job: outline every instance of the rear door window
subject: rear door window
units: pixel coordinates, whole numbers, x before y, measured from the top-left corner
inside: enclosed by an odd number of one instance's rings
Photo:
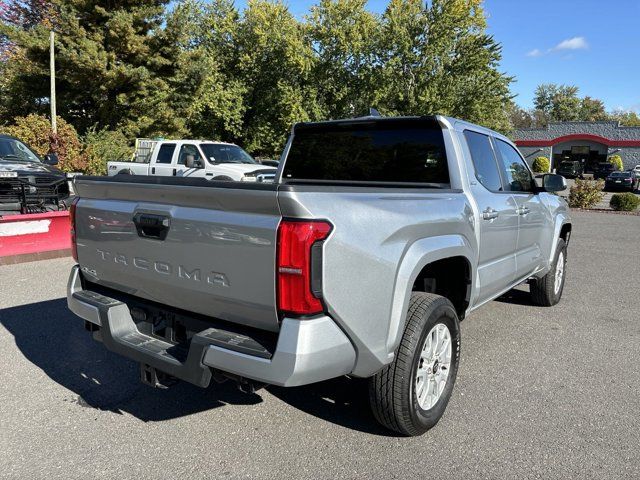
[[[502,184],[497,162],[490,140],[488,136],[474,131],[466,130],[464,133],[471,155],[475,169],[476,177],[484,187],[491,191],[502,191]]]
[[[176,144],[161,144],[156,161],[156,163],[165,164],[171,164],[172,159]]]
[[[366,183],[379,183],[428,186],[439,188],[449,188],[449,174],[442,130],[435,120],[425,119],[364,122],[360,121],[303,125],[297,125],[285,163],[282,178],[282,182],[313,181],[359,184]]]

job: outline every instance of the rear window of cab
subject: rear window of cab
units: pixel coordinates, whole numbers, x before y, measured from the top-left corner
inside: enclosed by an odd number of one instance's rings
[[[282,182],[287,183],[325,182],[355,184],[379,183],[406,186],[418,186],[440,188],[449,188],[449,173],[442,129],[434,119],[396,119],[385,121],[375,120],[371,121],[333,122],[297,125],[283,170]]]

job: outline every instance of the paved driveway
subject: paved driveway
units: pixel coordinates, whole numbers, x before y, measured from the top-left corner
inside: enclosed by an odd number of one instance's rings
[[[70,259],[0,267],[0,478],[107,478],[130,479],[165,478],[606,478],[640,478],[640,217],[597,213],[577,213],[575,218],[565,296],[557,308],[533,308],[521,288],[473,313],[462,325],[463,354],[453,398],[442,421],[422,438],[397,438],[376,426],[368,408],[362,382],[344,378],[298,389],[269,388],[254,395],[240,394],[230,383],[202,390],[184,383],[163,392],[139,384],[137,365],[109,353],[91,340],[79,321],[65,309],[64,290]]]

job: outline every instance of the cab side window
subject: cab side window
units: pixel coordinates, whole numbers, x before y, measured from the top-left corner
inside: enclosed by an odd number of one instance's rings
[[[156,163],[163,164],[171,164],[172,159],[176,144],[161,144],[156,161]]]
[[[502,183],[493,149],[488,136],[468,130],[467,129],[464,133],[471,155],[475,169],[476,177],[480,183],[490,191],[502,191]]]
[[[181,146],[178,158],[178,165],[185,165],[186,158],[189,156],[193,156],[195,161],[201,163],[199,164],[204,165],[202,157],[197,149],[196,145],[192,144],[185,144]]]
[[[532,192],[534,183],[532,176],[523,159],[513,147],[507,143],[499,139],[495,139],[495,143],[499,154],[500,165],[505,181],[505,190],[516,192]]]

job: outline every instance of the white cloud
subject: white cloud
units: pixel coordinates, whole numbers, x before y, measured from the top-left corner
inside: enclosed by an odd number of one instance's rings
[[[554,47],[543,51],[543,50],[536,48],[526,53],[526,56],[534,58],[543,56],[557,52],[563,51],[584,50],[589,48],[589,45],[585,37],[579,36],[563,40]],[[572,58],[569,56],[564,56],[563,59],[567,59]]]
[[[588,49],[589,45],[584,37],[575,37],[568,39],[564,40],[557,45],[552,49],[553,51],[566,50],[575,50]]]

